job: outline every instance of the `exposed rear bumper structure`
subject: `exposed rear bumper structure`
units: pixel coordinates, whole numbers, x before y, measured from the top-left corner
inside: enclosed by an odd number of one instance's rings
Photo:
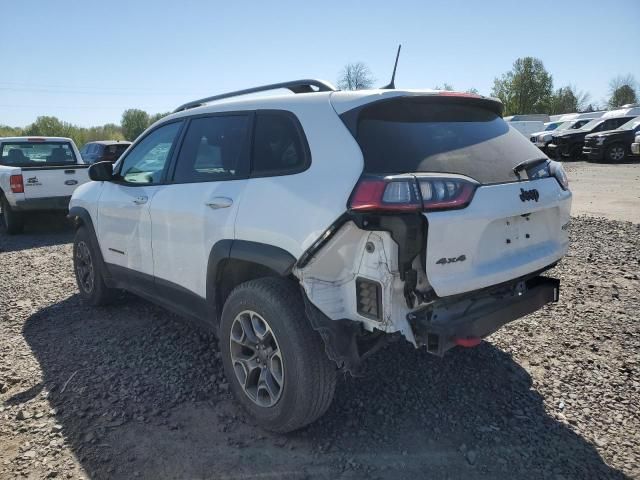
[[[410,313],[407,318],[413,330],[417,345],[426,347],[429,352],[440,356],[455,345],[472,346],[480,339],[492,334],[505,324],[538,310],[548,303],[557,302],[559,297],[559,280],[546,277],[539,276],[526,280],[516,281],[502,287],[473,296],[461,295],[459,300],[437,302],[422,310]]]

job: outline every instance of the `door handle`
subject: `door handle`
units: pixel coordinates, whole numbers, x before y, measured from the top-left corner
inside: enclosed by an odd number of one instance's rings
[[[148,197],[146,196],[138,196],[133,199],[133,203],[137,204],[138,205],[144,204],[148,201]]]
[[[231,207],[233,203],[233,199],[226,197],[214,197],[213,199],[207,202],[206,203],[207,206],[213,209],[218,209]]]

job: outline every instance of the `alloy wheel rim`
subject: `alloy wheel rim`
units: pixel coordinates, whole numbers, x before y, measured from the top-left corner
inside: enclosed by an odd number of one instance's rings
[[[620,160],[624,156],[624,152],[622,148],[623,147],[616,147],[611,150],[611,156],[613,160]]]
[[[265,319],[254,311],[246,310],[236,316],[231,327],[230,338],[230,352],[233,370],[240,386],[249,399],[258,406],[266,408],[273,407],[280,399],[283,391],[285,375],[283,359],[280,348],[274,333]]]
[[[76,269],[79,282],[83,290],[87,293],[91,293],[94,285],[94,270],[91,256],[88,247],[84,241],[82,241],[77,244],[76,251]]]

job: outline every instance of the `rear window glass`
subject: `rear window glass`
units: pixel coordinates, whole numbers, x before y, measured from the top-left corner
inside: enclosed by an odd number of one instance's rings
[[[26,167],[31,167],[74,164],[77,162],[71,145],[67,142],[26,142],[9,142],[3,143],[0,149],[0,164],[9,166]]]
[[[309,163],[305,142],[301,135],[301,130],[292,114],[281,112],[260,112],[256,115],[252,161],[252,176],[264,176],[295,173],[305,170]]]
[[[105,150],[105,154],[107,154],[111,156],[116,155],[114,156],[119,156],[127,149],[129,145],[127,144],[116,144],[112,145],[107,145]]]
[[[363,153],[366,173],[377,174],[391,174],[421,172],[450,173],[466,175],[482,183],[500,183],[518,180],[513,171],[514,166],[524,161],[544,157],[540,151],[518,131],[512,128],[497,114],[491,110],[455,99],[444,101],[440,99],[433,101],[412,98],[379,102],[363,109],[359,116],[356,138]]]

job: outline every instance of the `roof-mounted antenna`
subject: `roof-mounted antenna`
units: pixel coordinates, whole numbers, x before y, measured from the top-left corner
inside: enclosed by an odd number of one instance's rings
[[[401,48],[401,44],[399,44],[396,57],[392,76],[391,80],[389,84],[383,87],[380,88],[384,89],[395,89],[395,78],[397,66]]]

